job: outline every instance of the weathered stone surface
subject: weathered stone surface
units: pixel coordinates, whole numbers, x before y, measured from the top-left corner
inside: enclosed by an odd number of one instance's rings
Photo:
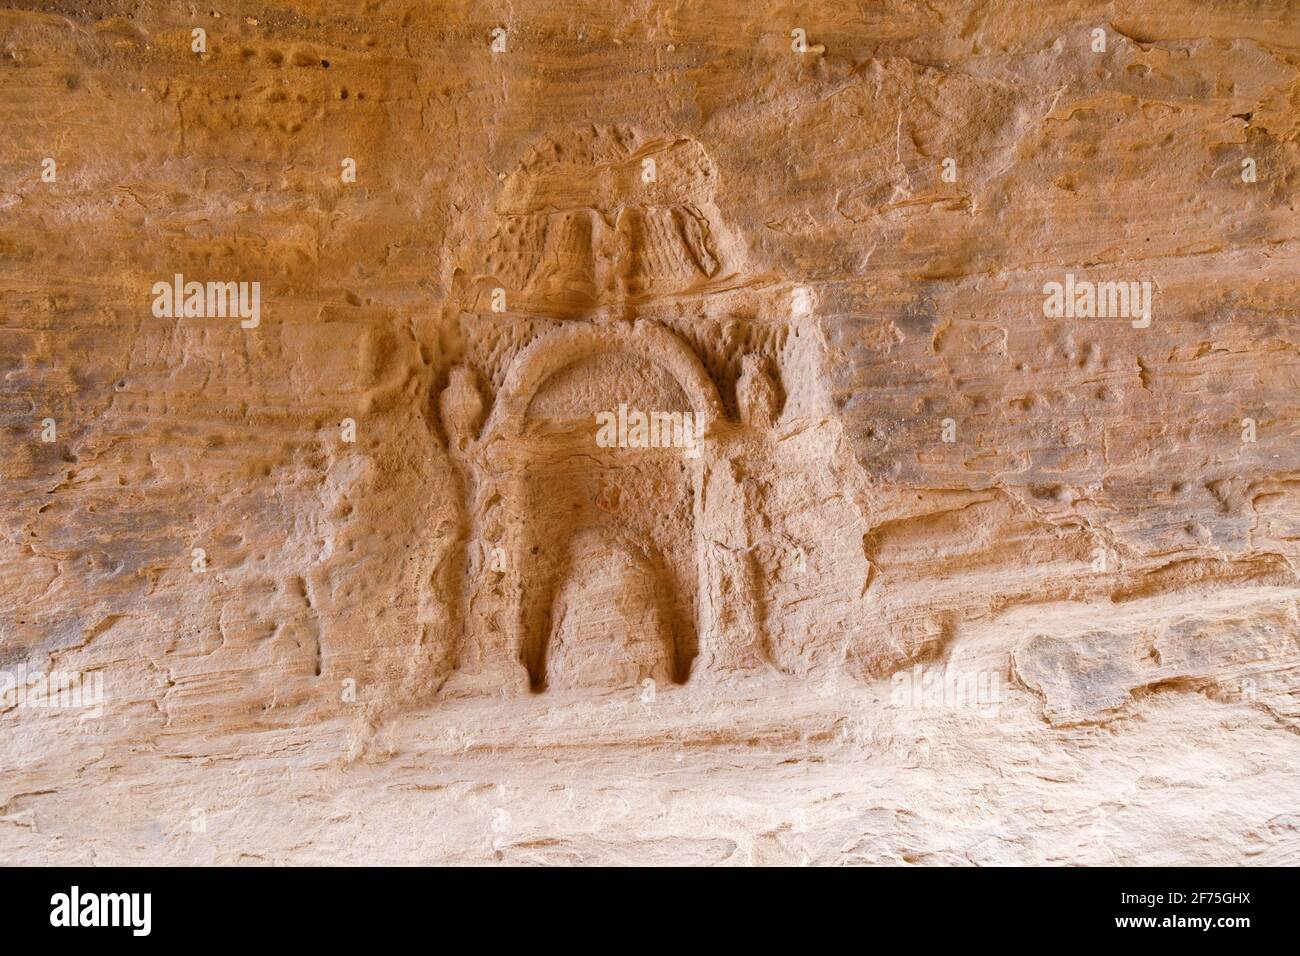
[[[100,1],[11,5],[0,17],[0,659],[0,858],[28,862],[1297,863],[1300,767],[1300,282],[1300,21],[1290,3],[950,4],[515,3],[241,3],[212,9]],[[258,309],[212,314],[224,285],[185,315],[189,282],[258,284]],[[1124,314],[1055,314],[1052,282],[1117,305]],[[65,698],[61,674],[103,705]]]
[[[1044,697],[1044,715],[1057,725],[1102,721],[1128,711],[1135,694],[1174,690],[1200,690],[1217,699],[1247,701],[1263,706],[1294,732],[1298,730],[1300,653],[1296,640],[1298,610],[1294,601],[1274,604],[1256,592],[1249,607],[1224,605],[1220,616],[1172,614],[1155,625],[1139,625],[1128,633],[1092,629],[1081,634],[1035,635],[1016,648],[1012,655],[1013,674],[1025,687]]]

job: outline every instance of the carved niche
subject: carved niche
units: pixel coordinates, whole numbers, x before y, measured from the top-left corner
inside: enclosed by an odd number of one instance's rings
[[[447,446],[460,478],[465,581],[455,611],[453,692],[513,692],[624,686],[716,678],[767,668],[802,670],[816,665],[806,643],[790,636],[791,608],[803,603],[791,556],[824,550],[800,501],[811,486],[837,480],[838,427],[825,381],[825,343],[804,289],[754,268],[713,203],[716,169],[699,143],[685,138],[648,138],[627,130],[594,129],[546,140],[534,148],[502,186],[495,229],[474,264],[457,272],[452,304],[442,318],[441,340],[454,343],[438,404]],[[793,515],[771,516],[785,502],[794,502]]]

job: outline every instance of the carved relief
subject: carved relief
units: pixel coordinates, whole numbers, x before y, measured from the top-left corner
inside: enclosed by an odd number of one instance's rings
[[[455,301],[443,318],[442,340],[461,343],[438,403],[449,448],[464,475],[466,577],[450,693],[636,686],[648,678],[660,682],[714,679],[771,667],[802,671],[811,666],[783,615],[800,584],[782,573],[791,536],[766,517],[766,500],[787,485],[815,485],[848,511],[835,533],[862,536],[844,490],[825,487],[841,445],[825,382],[824,342],[814,316],[804,313],[794,286],[754,269],[713,203],[714,167],[700,144],[684,139],[647,139],[627,130],[594,130],[538,145],[504,185],[482,273],[458,271]],[[843,604],[858,596],[823,593],[812,599]],[[654,180],[639,176],[647,158],[654,158]],[[818,553],[822,543],[810,540],[794,546]]]

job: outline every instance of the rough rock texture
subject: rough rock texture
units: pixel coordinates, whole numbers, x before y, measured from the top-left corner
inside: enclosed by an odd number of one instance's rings
[[[362,2],[188,4],[16,0],[0,11],[0,670],[0,862],[1300,863],[1300,217],[1300,15],[1289,1],[1088,3]],[[156,284],[259,283],[258,318],[159,308]],[[1129,309],[1049,308],[1049,284],[1125,283]],[[51,691],[52,674],[104,693],[101,707]],[[659,416],[644,443],[627,413]]]

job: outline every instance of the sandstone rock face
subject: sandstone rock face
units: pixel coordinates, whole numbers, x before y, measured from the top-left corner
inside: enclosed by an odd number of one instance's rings
[[[0,409],[4,439],[0,564],[0,860],[34,863],[1300,863],[1300,220],[1300,19],[1290,3],[950,4],[511,3],[242,3],[203,11],[110,1],[19,5],[0,13]]]

